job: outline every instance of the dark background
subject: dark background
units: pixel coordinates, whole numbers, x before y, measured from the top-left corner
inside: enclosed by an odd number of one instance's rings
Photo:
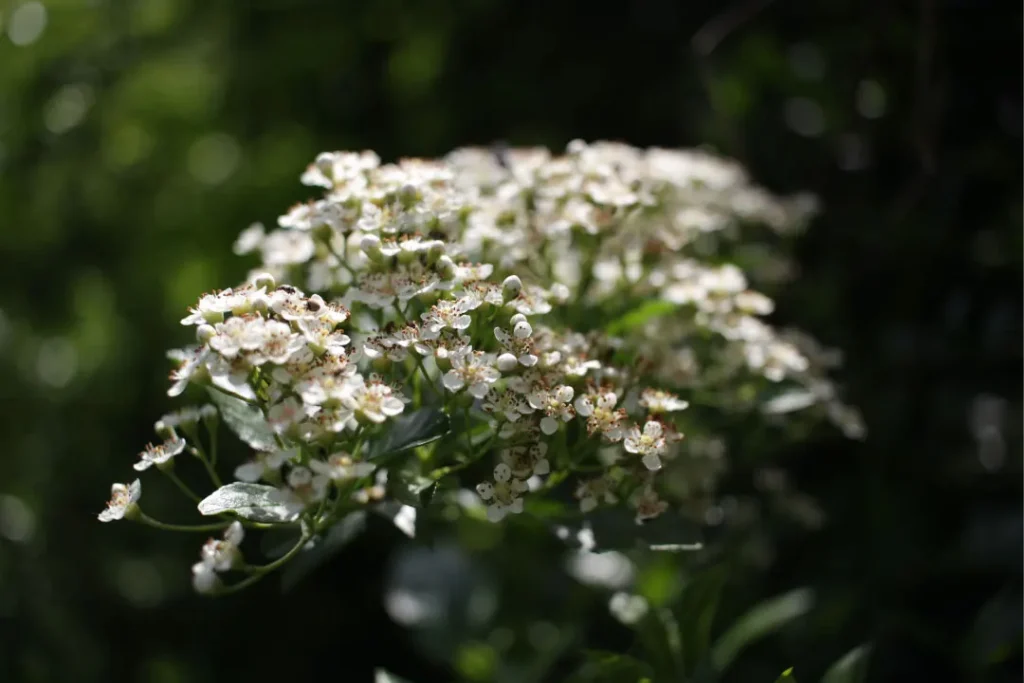
[[[789,665],[810,682],[852,646],[873,642],[869,680],[1020,681],[1022,520],[1021,509],[1021,13],[1019,4],[978,0],[751,2],[636,0],[627,3],[374,0],[367,2],[165,0],[0,3],[0,422],[6,440],[0,462],[0,681],[124,681],[303,680],[317,670],[354,682],[381,664],[418,681],[431,668],[380,609],[381,568],[398,541],[381,529],[284,598],[270,581],[242,598],[211,602],[191,596],[187,577],[198,539],[165,536],[128,525],[99,525],[95,519],[112,481],[124,479],[155,418],[169,409],[163,351],[188,340],[176,321],[201,291],[233,284],[253,264],[230,254],[233,237],[253,220],[269,221],[309,193],[296,178],[319,150],[373,148],[385,158],[441,155],[455,146],[503,141],[561,148],[572,138],[621,140],[640,146],[707,146],[743,161],[757,180],[776,192],[812,191],[822,200],[823,213],[794,245],[798,276],[776,292],[779,322],[796,325],[846,353],[839,379],[866,419],[870,437],[856,444],[823,427],[795,448],[741,454],[726,483],[739,493],[752,489],[752,461],[769,457],[821,509],[826,523],[814,530],[765,517],[774,552],[733,586],[720,614],[722,625],[759,600],[801,584],[816,587],[821,600],[807,624],[747,650],[727,680],[768,681]],[[146,499],[174,518],[173,493],[154,480]],[[620,637],[599,625],[593,642]],[[574,614],[577,620],[595,619],[593,605]]]

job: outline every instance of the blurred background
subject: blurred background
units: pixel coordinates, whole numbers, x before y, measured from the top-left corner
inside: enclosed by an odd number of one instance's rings
[[[208,601],[192,596],[187,574],[200,539],[96,522],[112,481],[124,480],[155,419],[167,410],[165,349],[189,341],[178,321],[200,292],[237,283],[254,263],[231,255],[234,236],[256,219],[267,222],[310,194],[297,177],[319,150],[374,148],[384,158],[441,155],[455,146],[501,142],[562,148],[571,138],[620,140],[639,146],[705,146],[743,161],[757,180],[776,192],[812,191],[821,198],[823,213],[791,247],[799,270],[775,291],[778,322],[801,327],[846,356],[838,379],[866,418],[868,440],[849,443],[830,427],[812,431],[795,447],[749,440],[735,456],[725,491],[760,501],[782,486],[799,492],[807,512],[800,523],[766,503],[760,506],[758,549],[734,576],[719,613],[723,624],[760,600],[801,585],[820,597],[806,620],[743,652],[726,681],[770,681],[788,666],[808,682],[855,645],[872,643],[869,680],[1020,681],[1022,581],[1021,437],[1022,317],[1021,9],[1019,3],[967,0],[785,2],[633,0],[627,3],[375,0],[368,2],[297,0],[1,0],[0,13],[0,426],[6,439],[0,463],[0,680],[18,682],[305,680],[317,671],[360,682],[382,665],[412,680],[488,679],[496,656],[554,641],[565,623],[594,622],[587,641],[610,648],[619,636],[596,617],[605,603],[540,574],[529,556],[502,557],[501,610],[531,597],[553,596],[546,615],[508,613],[503,633],[432,660],[382,609],[383,574],[399,542],[387,529],[364,536],[299,588],[283,596],[272,580],[240,598]],[[156,477],[146,499],[168,519],[189,512]],[[476,562],[494,561],[500,535],[477,542]],[[539,539],[535,553],[556,551]]]

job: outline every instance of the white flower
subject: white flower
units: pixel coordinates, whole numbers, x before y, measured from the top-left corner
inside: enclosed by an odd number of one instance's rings
[[[299,453],[298,449],[289,449],[270,452],[257,452],[253,459],[237,467],[234,472],[235,478],[241,481],[250,482],[256,482],[271,473],[276,472],[287,462],[297,457]]]
[[[382,423],[389,417],[393,417],[402,413],[404,409],[404,403],[401,398],[393,394],[392,388],[382,382],[376,381],[364,382],[358,374],[353,380],[353,388],[350,394],[342,399],[343,405],[357,415],[374,423]]]
[[[202,562],[208,565],[217,572],[230,571],[243,561],[238,547],[244,538],[244,529],[239,521],[233,521],[225,531],[222,540],[210,539],[205,543],[201,550]]]
[[[214,568],[206,562],[201,561],[192,566],[193,579],[192,580],[193,587],[196,592],[202,594],[211,594],[216,593],[217,589],[221,586],[221,582]]]
[[[285,433],[293,426],[297,424],[306,417],[306,413],[301,403],[293,397],[289,397],[278,403],[270,407],[267,413],[267,422],[275,433],[280,435]]]
[[[586,513],[596,509],[601,501],[609,505],[619,501],[612,490],[611,482],[604,476],[580,482],[575,491],[575,497],[579,500],[581,512]]]
[[[689,407],[689,403],[668,392],[655,389],[644,389],[641,394],[639,405],[652,413],[660,413],[681,411]]]
[[[655,472],[662,467],[661,456],[665,454],[667,445],[663,425],[659,422],[651,420],[645,423],[642,433],[637,426],[632,427],[626,435],[624,441],[624,447],[630,453],[642,455],[642,462],[647,469]]]
[[[236,289],[227,289],[209,294],[204,294],[199,300],[196,306],[189,309],[190,315],[181,321],[183,325],[193,325],[212,324],[223,321],[225,315],[229,313],[238,316],[247,315],[266,303],[267,299],[265,290],[261,287],[247,285]]]
[[[532,414],[534,410],[526,400],[512,391],[508,390],[501,392],[491,388],[486,395],[482,408],[486,412],[495,413],[512,422],[518,421],[522,415]]]
[[[170,462],[172,458],[184,451],[186,445],[185,440],[177,437],[173,437],[158,445],[149,444],[140,455],[140,460],[133,465],[134,469],[138,471],[144,471],[153,465],[160,466]]]
[[[311,319],[300,319],[297,324],[306,342],[316,355],[328,354],[337,356],[345,354],[345,348],[351,341],[349,337],[340,330],[334,330],[334,324],[315,318]]]
[[[655,518],[659,516],[667,510],[668,504],[660,499],[657,493],[648,486],[642,489],[635,494],[631,501],[636,511],[636,522],[641,523],[647,520]]]
[[[494,523],[500,521],[509,513],[517,514],[523,511],[523,501],[520,495],[529,488],[525,481],[511,478],[511,469],[502,462],[495,469],[495,483],[483,482],[477,486],[477,492],[483,500],[489,503],[487,510],[487,518]]]
[[[107,522],[127,518],[131,519],[139,512],[137,503],[141,496],[141,482],[137,479],[129,484],[114,483],[111,488],[111,497],[107,504],[107,508],[98,515],[98,519],[102,522]]]
[[[541,419],[540,426],[542,432],[547,435],[554,434],[558,428],[558,420],[568,423],[575,415],[575,411],[571,403],[574,393],[573,387],[566,385],[561,385],[552,390],[542,390],[530,392],[527,397],[529,404],[537,410],[542,410],[547,414]]]
[[[587,425],[588,433],[592,435],[599,432],[607,441],[617,442],[623,438],[624,433],[621,425],[626,416],[625,410],[615,408],[618,398],[614,392],[607,391],[602,393],[592,394],[584,394],[577,398],[574,404],[579,415],[587,418]]]
[[[481,399],[485,396],[491,384],[500,379],[501,373],[491,364],[493,360],[490,355],[467,348],[465,352],[454,355],[450,357],[452,368],[442,376],[442,382],[445,388],[456,393],[466,386],[473,397]]]
[[[240,233],[233,246],[233,250],[236,255],[244,255],[254,251],[260,248],[264,239],[265,233],[264,226],[260,223],[254,223]]]
[[[534,351],[534,342],[531,338],[534,330],[523,314],[514,314],[509,322],[512,327],[512,334],[498,327],[494,327],[494,334],[504,352],[499,358],[499,367],[506,371],[514,370],[517,363],[525,367],[532,367],[538,363],[538,357]]]
[[[472,321],[468,312],[479,307],[481,302],[476,297],[464,296],[455,300],[441,300],[420,316],[423,321],[423,337],[427,339],[436,338],[444,328],[448,328],[459,331],[468,329]]]
[[[206,404],[197,407],[193,406],[188,406],[162,416],[156,424],[161,425],[172,430],[184,426],[189,426],[194,425],[203,420],[217,415],[217,409],[211,404]]]
[[[500,456],[503,465],[509,468],[510,474],[518,479],[525,480],[534,475],[543,476],[550,473],[550,464],[546,457],[548,447],[546,443],[537,443],[530,446],[518,446],[502,449]]]
[[[313,459],[308,465],[315,473],[323,475],[334,481],[344,481],[361,478],[369,475],[374,471],[375,465],[368,462],[354,462],[349,454],[344,452],[338,452],[329,456],[326,462]]]
[[[319,502],[326,496],[329,480],[326,476],[319,474],[313,474],[307,467],[297,466],[292,468],[287,477],[287,487],[277,489],[273,494],[273,498],[285,506],[287,510],[293,514],[299,514],[308,506]]]

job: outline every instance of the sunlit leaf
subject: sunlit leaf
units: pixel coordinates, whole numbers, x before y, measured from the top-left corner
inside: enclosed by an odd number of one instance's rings
[[[279,446],[274,434],[260,409],[238,398],[217,390],[210,389],[208,393],[220,412],[222,419],[241,440],[256,450],[267,451],[278,450]]]
[[[204,515],[213,515],[230,512],[246,519],[258,522],[279,523],[294,521],[297,517],[297,513],[281,503],[278,497],[278,490],[271,486],[244,482],[234,482],[221,487],[197,504],[199,512]]]

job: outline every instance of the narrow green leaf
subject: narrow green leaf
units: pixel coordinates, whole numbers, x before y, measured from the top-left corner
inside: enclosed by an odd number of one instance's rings
[[[272,430],[260,409],[240,399],[217,390],[211,388],[208,392],[213,402],[219,409],[222,419],[241,440],[256,450],[265,451],[273,451],[279,449],[278,443]]]
[[[810,589],[801,588],[766,601],[756,606],[740,618],[715,644],[712,651],[712,660],[716,669],[720,672],[724,671],[741,651],[750,644],[780,629],[792,621],[804,615],[813,607],[814,595]]]
[[[821,683],[860,683],[866,679],[867,666],[870,649],[870,645],[862,645],[853,649],[832,665],[823,676]]]
[[[608,324],[605,331],[611,335],[620,335],[638,327],[650,320],[674,311],[679,305],[668,301],[660,300],[650,300]]]
[[[782,673],[776,681],[776,683],[797,683],[795,678],[793,675],[793,669],[789,668]]]

